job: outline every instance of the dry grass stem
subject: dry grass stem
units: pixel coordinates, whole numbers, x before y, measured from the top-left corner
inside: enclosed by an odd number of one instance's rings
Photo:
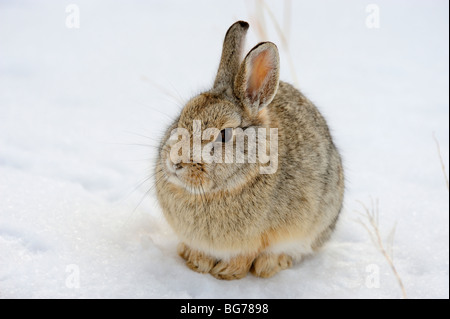
[[[437,139],[435,135],[435,133],[433,133],[433,138],[437,146],[438,155],[440,160],[442,172],[443,172],[444,177],[446,184],[447,190],[449,190],[449,183],[447,175],[445,166],[441,153],[440,145],[438,140]]]
[[[264,14],[264,10],[268,14],[271,21],[280,39],[282,47],[286,55],[294,84],[297,88],[299,85],[298,79],[296,74],[294,64],[290,50],[289,41],[289,37],[291,28],[292,2],[291,0],[285,0],[284,13],[284,18],[283,29],[281,26],[273,12],[264,0],[257,0],[255,4],[255,19],[254,23],[256,28],[255,29],[260,41],[267,40],[266,23]]]
[[[402,292],[403,299],[407,299],[406,291],[401,278],[394,264],[393,257],[393,243],[395,231],[395,225],[389,234],[387,241],[387,245],[384,244],[380,234],[379,225],[379,204],[378,200],[374,203],[372,199],[372,209],[369,209],[363,202],[359,202],[363,208],[364,214],[359,213],[363,218],[367,219],[368,223],[363,221],[360,219],[357,220],[367,231],[373,243],[385,258],[389,265],[396,278]]]

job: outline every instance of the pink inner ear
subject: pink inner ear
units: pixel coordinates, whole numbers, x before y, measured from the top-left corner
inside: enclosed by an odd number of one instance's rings
[[[251,97],[255,97],[262,88],[262,86],[268,74],[273,68],[270,55],[268,51],[263,51],[252,59],[250,69],[250,75],[248,80],[247,89],[247,93]]]

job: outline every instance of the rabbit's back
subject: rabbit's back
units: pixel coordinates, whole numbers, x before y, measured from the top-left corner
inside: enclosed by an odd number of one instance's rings
[[[291,85],[280,81],[278,92],[272,102],[268,107],[269,116],[278,120],[278,128],[279,170],[272,200],[270,216],[271,223],[279,224],[270,227],[290,228],[289,234],[296,234],[304,239],[308,238],[313,248],[317,247],[329,237],[336,223],[342,204],[344,189],[344,181],[342,164],[340,155],[334,144],[325,120],[313,103]]]

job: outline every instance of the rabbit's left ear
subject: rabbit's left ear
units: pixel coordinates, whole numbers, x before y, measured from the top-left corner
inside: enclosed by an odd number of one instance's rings
[[[254,47],[248,54],[241,64],[238,74],[236,76],[234,84],[234,93],[241,101],[245,106],[250,108],[252,112],[260,110],[269,104],[273,99],[277,93],[279,82],[279,56],[277,46],[270,42],[263,42]]]

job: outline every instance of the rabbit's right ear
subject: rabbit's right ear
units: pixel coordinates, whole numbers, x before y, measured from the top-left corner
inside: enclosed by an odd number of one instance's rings
[[[234,92],[244,106],[248,108],[254,114],[269,104],[273,99],[277,92],[279,84],[279,74],[280,70],[279,63],[279,54],[276,45],[270,42],[263,42],[254,47],[245,58],[240,67],[239,71],[236,76],[234,86]]]
[[[238,21],[229,28],[225,36],[220,64],[214,84],[214,89],[225,89],[233,87],[234,79],[238,71],[240,63],[242,51],[244,44],[245,36],[249,27],[248,23],[244,21]]]

